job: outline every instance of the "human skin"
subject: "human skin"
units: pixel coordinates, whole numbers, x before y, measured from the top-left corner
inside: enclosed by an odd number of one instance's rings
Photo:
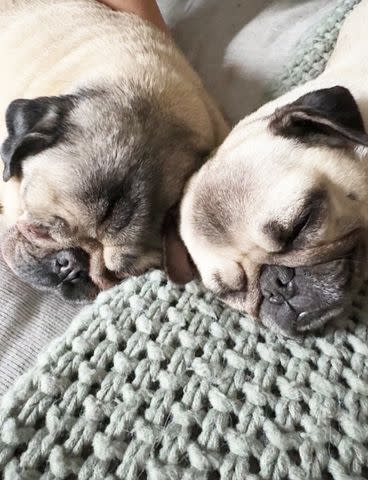
[[[168,34],[169,34],[169,31],[162,16],[158,6],[155,0],[98,0],[102,3],[110,7],[115,10],[123,11],[133,13],[146,20],[152,23],[161,30]]]

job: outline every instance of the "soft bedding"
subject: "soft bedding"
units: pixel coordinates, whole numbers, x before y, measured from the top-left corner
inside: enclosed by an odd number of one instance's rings
[[[196,281],[181,288],[172,285],[160,271],[154,271],[140,277],[129,279],[113,289],[101,294],[91,307],[84,310],[61,337],[51,343],[32,369],[16,381],[3,397],[0,407],[0,470],[5,480],[29,479],[132,480],[287,480],[363,480],[368,478],[368,361],[367,284],[356,296],[351,314],[326,325],[323,331],[299,341],[279,337],[247,316],[225,307]],[[338,0],[334,10],[301,48],[282,75],[281,88],[307,80],[312,72],[318,72],[325,64],[344,16],[360,0]]]
[[[159,4],[177,42],[202,77],[206,86],[217,100],[232,124],[260,105],[287,63],[292,59],[298,45],[313,32],[319,22],[333,12],[337,4],[336,0],[226,0],[160,0]],[[4,392],[22,372],[34,362],[38,352],[53,338],[64,331],[80,307],[66,304],[63,300],[36,292],[15,278],[0,258],[0,394]]]

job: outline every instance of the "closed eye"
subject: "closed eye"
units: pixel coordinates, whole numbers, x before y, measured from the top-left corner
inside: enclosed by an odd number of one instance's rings
[[[123,197],[121,197],[110,201],[105,211],[100,224],[106,233],[113,234],[118,233],[129,225],[132,220],[134,213],[136,209],[135,201],[130,201]]]
[[[106,207],[100,217],[100,223],[104,223],[106,220],[110,218],[116,206],[116,205],[120,198],[118,197],[114,198],[110,198]]]
[[[290,229],[286,230],[283,234],[283,248],[287,248],[296,241],[299,236],[300,236],[302,232],[306,230],[311,221],[313,210],[309,208],[309,211],[304,212],[301,216],[297,218],[294,224]]]
[[[294,246],[297,241],[303,236],[303,234],[313,227],[317,227],[321,221],[324,208],[326,203],[327,195],[324,190],[316,190],[307,195],[304,205],[297,215],[287,228],[278,221],[271,221],[264,226],[264,232],[269,236],[279,245],[282,250],[287,250]]]

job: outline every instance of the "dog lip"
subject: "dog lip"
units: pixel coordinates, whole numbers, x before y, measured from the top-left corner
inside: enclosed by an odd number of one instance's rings
[[[128,278],[129,274],[125,272],[114,272],[114,274],[118,280],[123,280],[127,278]]]
[[[75,283],[80,280],[83,280],[84,278],[88,278],[88,276],[82,272],[80,271],[71,271],[62,281],[62,282],[66,282]]]
[[[301,312],[298,316],[294,324],[295,328],[298,332],[310,331],[320,327],[328,321],[341,315],[344,311],[344,305],[337,305],[330,307],[326,307],[326,308],[313,311],[306,312]]]
[[[286,323],[277,321],[277,311],[269,312],[265,312],[260,309],[260,314],[259,318],[264,325],[279,332],[283,335],[294,339],[320,328],[329,321],[339,317],[344,313],[347,306],[345,303],[341,302],[319,309],[299,312],[289,303],[285,301],[284,304],[288,311],[283,315],[287,315],[288,319]],[[267,302],[269,300],[265,299],[263,300]]]
[[[100,291],[102,290],[106,290],[118,284],[120,280],[114,273],[106,269],[103,275],[95,276],[93,277],[89,276],[91,280]]]
[[[131,272],[123,271],[125,272],[113,272],[113,274],[116,278],[119,281],[124,280],[132,276],[138,276],[142,275],[148,271],[153,269],[156,267],[149,267],[151,268],[146,268],[131,270]]]

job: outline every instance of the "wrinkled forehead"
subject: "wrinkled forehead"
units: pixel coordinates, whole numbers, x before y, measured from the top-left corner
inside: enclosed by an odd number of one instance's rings
[[[87,148],[83,151],[73,153],[74,146],[67,143],[59,145],[29,159],[24,162],[23,175],[21,187],[22,209],[28,216],[28,220],[35,220],[47,224],[53,224],[59,217],[81,235],[94,236],[98,228],[106,219],[114,214],[119,214],[119,222],[125,225],[133,213],[144,220],[146,214],[150,213],[151,205],[159,205],[160,200],[157,194],[159,176],[149,175],[150,169],[146,164],[143,169],[138,162],[126,162],[122,165],[121,159],[115,163],[115,155],[111,158],[107,152],[99,152]],[[124,148],[120,153],[124,158]],[[132,155],[128,152],[128,160]]]
[[[277,146],[260,144],[258,150],[254,144],[258,141],[253,140],[249,149],[244,145],[239,145],[232,150],[218,152],[208,165],[204,166],[188,189],[192,190],[193,206],[193,213],[197,212],[199,226],[203,215],[215,222],[221,220],[224,224],[228,218],[233,222],[245,221],[251,224],[262,217],[274,214],[278,216],[286,216],[293,211],[288,211],[302,203],[312,190],[323,188],[324,178],[323,172],[308,165],[304,166],[292,160],[293,155],[299,157],[303,155],[303,150],[292,144],[292,150],[283,156]]]
[[[356,157],[354,152],[341,148],[332,148],[326,145],[311,142],[304,142],[299,139],[275,134],[270,127],[270,117],[267,116],[253,120],[244,119],[231,132],[216,153],[211,164],[211,168],[218,169],[226,167],[233,170],[240,169],[242,175],[252,175],[253,180],[272,181],[292,170],[302,172],[309,170],[318,171],[328,176],[332,175],[337,177],[341,174],[346,175],[346,171],[350,174],[356,164]],[[359,169],[361,171],[363,167],[361,165]]]
[[[221,174],[227,175],[239,181],[246,180],[257,189],[261,186],[273,185],[287,174],[291,176],[300,175],[303,171],[304,175],[310,176],[312,171],[326,172],[331,169],[340,153],[327,148],[308,146],[298,141],[273,134],[265,121],[259,121],[256,130],[252,124],[250,128],[241,129],[238,133],[236,128],[218,151],[208,166],[208,174],[215,177]]]
[[[302,249],[310,248],[311,243],[332,242],[351,227],[353,217],[358,218],[360,206],[365,202],[350,202],[345,199],[349,196],[362,200],[361,194],[365,189],[361,165],[343,152],[325,148],[313,148],[260,131],[260,139],[236,132],[237,141],[231,142],[231,147],[220,148],[215,155],[201,170],[189,185],[183,202],[181,231],[186,240],[191,236],[196,238],[196,244],[203,243],[204,251],[210,250],[234,259],[241,251],[257,261],[262,261],[265,253],[280,248],[276,239],[279,230],[291,233],[310,206],[317,213],[315,223],[324,227],[318,233],[307,238]],[[334,220],[337,215],[341,221],[341,231],[336,231]],[[269,227],[273,225],[278,228],[271,231]]]
[[[65,203],[69,203],[75,183],[75,170],[72,164],[65,155],[63,149],[56,147],[47,150],[27,159],[23,163],[23,172],[21,186],[21,197],[23,204],[22,206],[24,210],[31,211],[35,214],[40,214],[50,210],[51,204],[55,210],[62,208]]]
[[[24,162],[22,182],[21,186],[22,218],[28,221],[39,222],[45,226],[56,226],[68,225],[68,235],[73,232],[83,234],[93,233],[86,230],[90,227],[95,230],[96,224],[95,220],[91,214],[91,199],[81,200],[86,177],[87,179],[89,171],[78,168],[69,155],[65,155],[66,147],[57,147],[48,150]],[[45,168],[45,165],[52,165],[52,167]]]
[[[210,161],[204,165],[188,190],[193,189],[195,204],[199,209],[202,203],[205,209],[211,208],[205,203],[213,203],[215,210],[223,209],[230,212],[233,219],[237,212],[259,217],[261,212],[280,210],[287,215],[290,207],[296,202],[302,202],[311,191],[320,188],[329,191],[335,189],[351,194],[365,195],[366,189],[364,185],[367,174],[367,167],[357,160],[355,156],[344,149],[335,149],[324,146],[306,145],[293,139],[275,135],[268,127],[268,120],[262,119],[249,124],[240,122],[234,129]]]

